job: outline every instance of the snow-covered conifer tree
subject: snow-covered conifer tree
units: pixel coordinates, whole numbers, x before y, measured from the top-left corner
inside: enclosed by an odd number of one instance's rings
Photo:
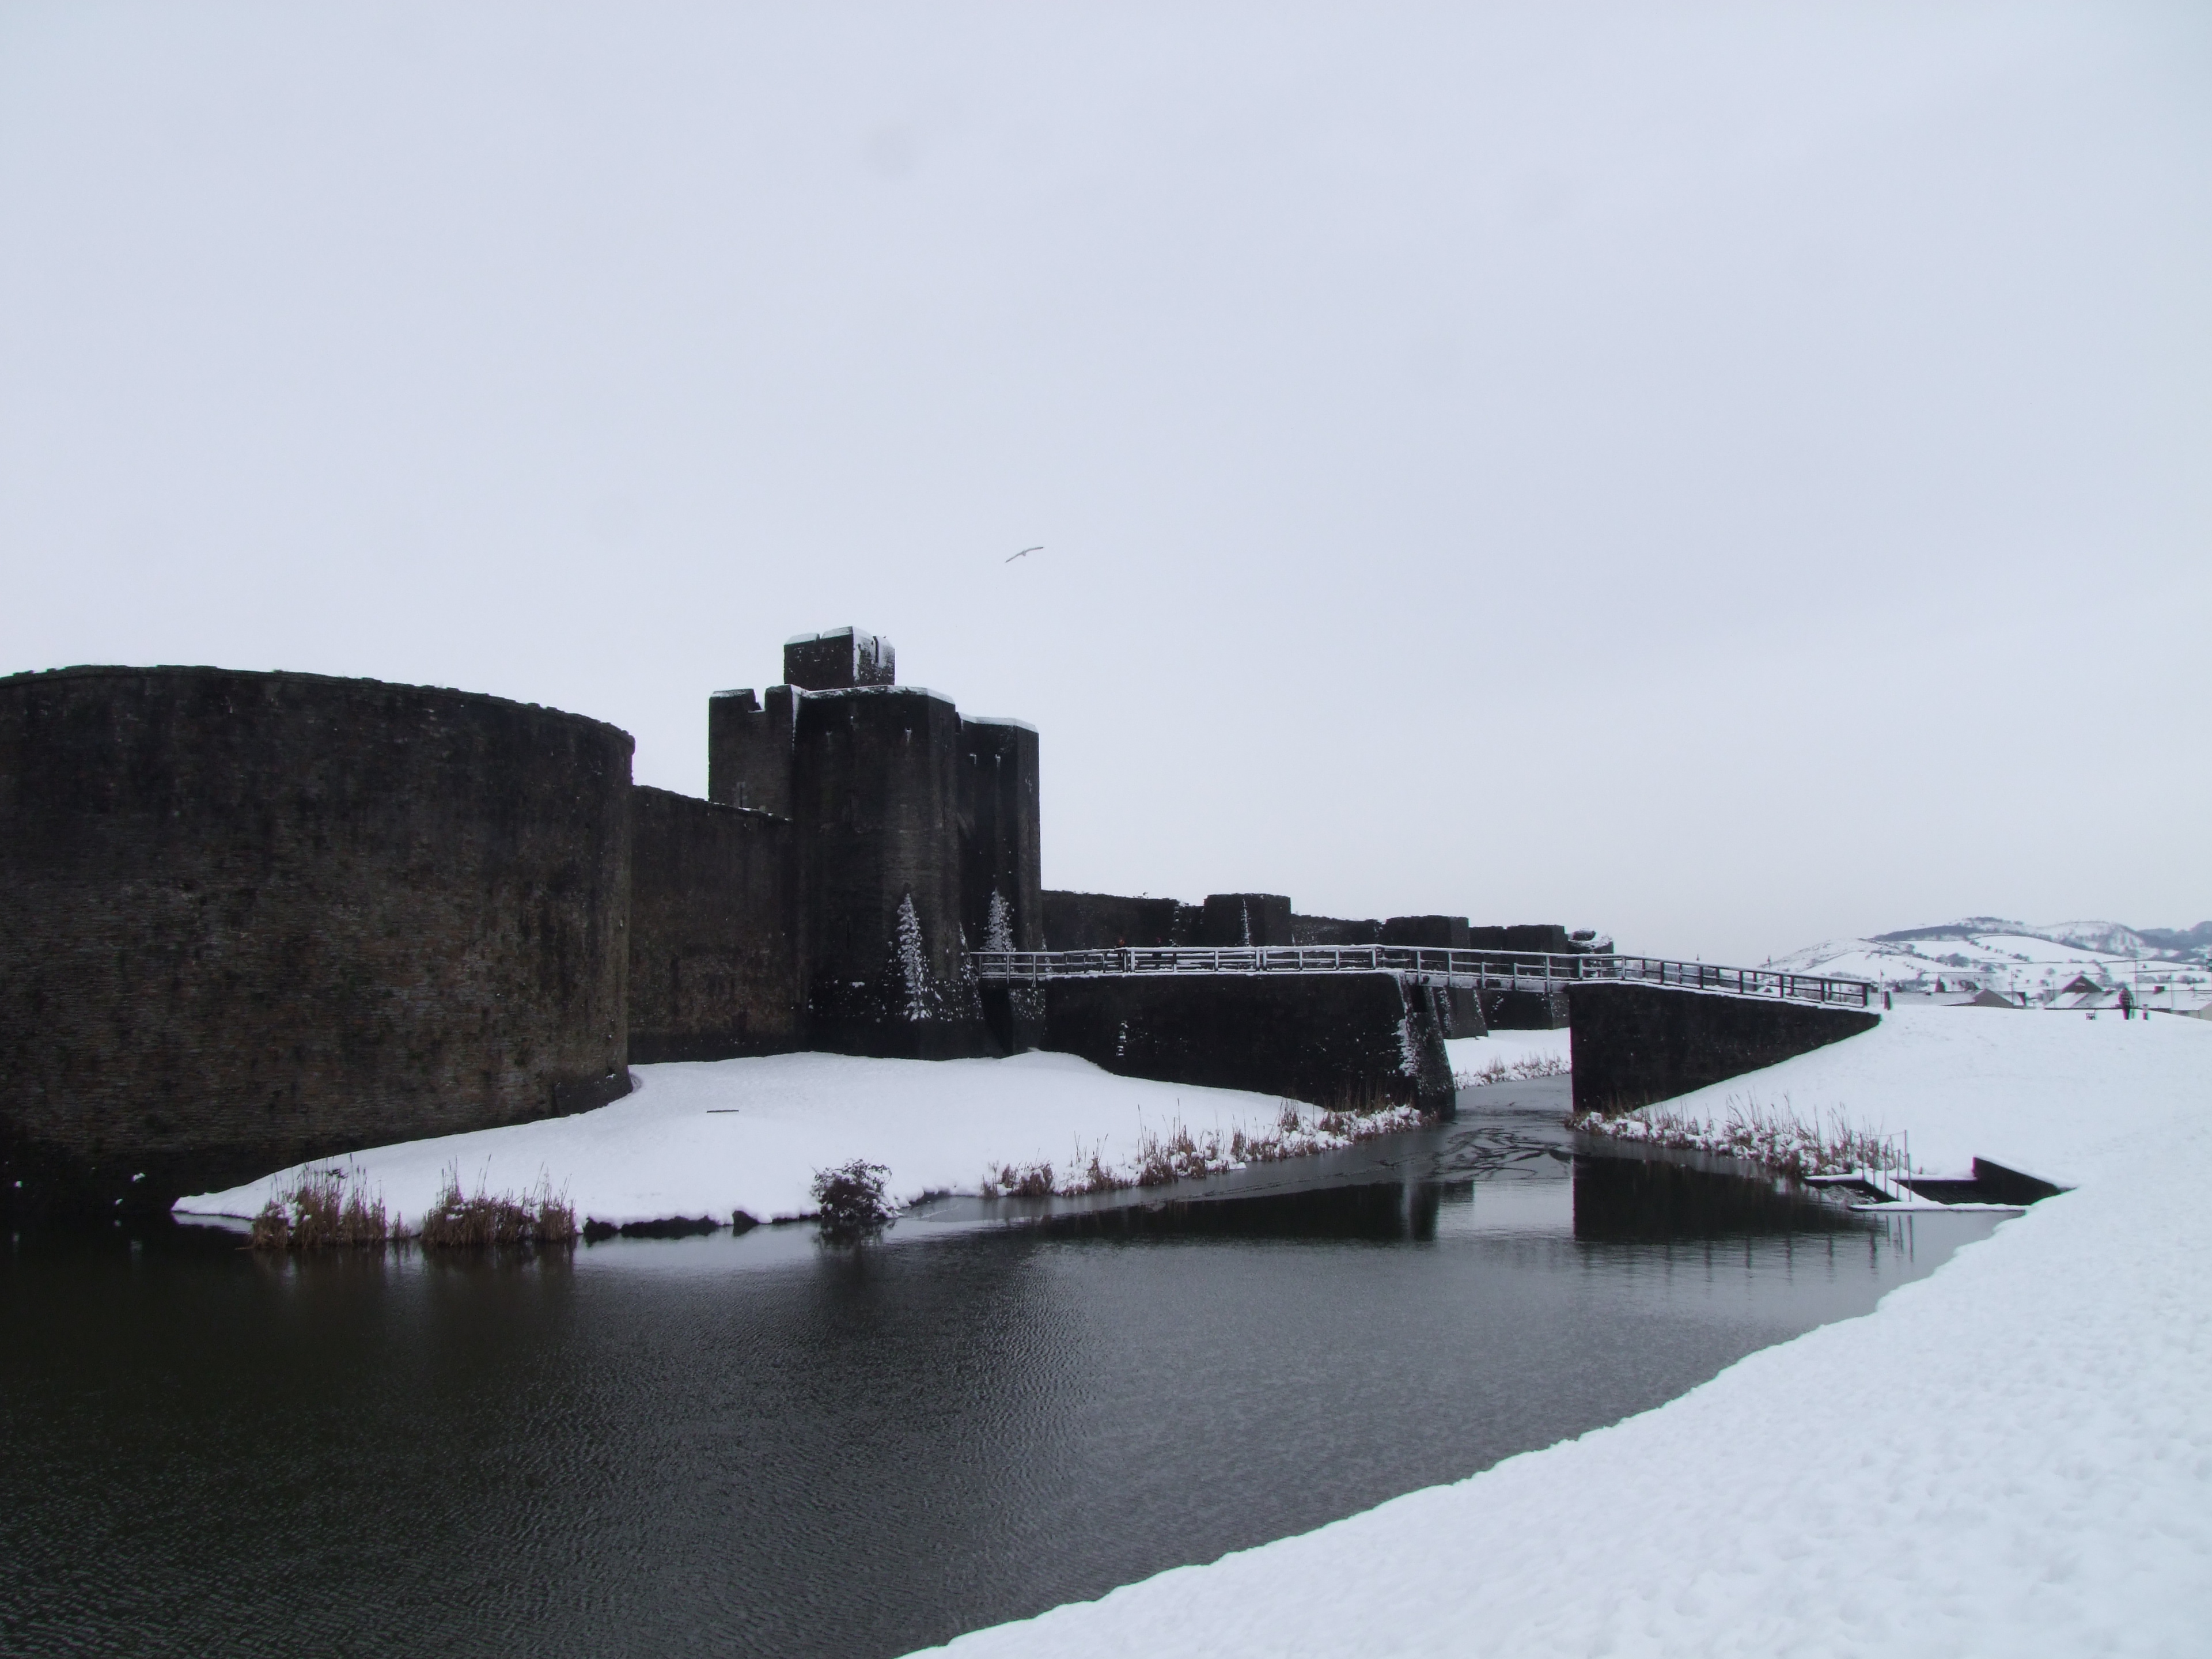
[[[923,1022],[933,1016],[933,993],[921,925],[909,892],[902,897],[896,924],[896,955],[906,992],[905,1016],[910,1020]]]

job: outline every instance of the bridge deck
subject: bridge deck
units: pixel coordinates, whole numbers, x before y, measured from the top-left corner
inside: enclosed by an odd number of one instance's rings
[[[1141,975],[1296,975],[1392,972],[1426,983],[1469,989],[1551,990],[1578,983],[1636,982],[1732,994],[1863,1007],[1869,1006],[1875,988],[1867,981],[1665,959],[1614,955],[1540,955],[1409,946],[1138,947],[1064,951],[971,951],[968,959],[980,981],[1024,985],[1058,980]]]

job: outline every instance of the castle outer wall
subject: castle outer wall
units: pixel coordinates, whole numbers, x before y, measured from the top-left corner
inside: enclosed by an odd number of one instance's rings
[[[798,921],[791,821],[639,785],[631,794],[633,860],[629,922],[629,1059],[634,1063],[717,1059],[790,1051],[805,1047],[806,982]]]
[[[317,676],[198,669],[80,669],[0,678],[0,1195],[27,1191],[62,1209],[161,1208],[179,1194],[231,1185],[302,1158],[584,1109],[626,1093],[630,738],[601,722],[483,696]]]

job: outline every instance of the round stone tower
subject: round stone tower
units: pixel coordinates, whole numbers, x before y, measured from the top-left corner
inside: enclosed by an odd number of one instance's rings
[[[89,666],[0,678],[0,1207],[162,1208],[177,1194],[229,1185],[302,1158],[586,1109],[624,1093],[630,737],[596,720],[471,693],[298,674]]]

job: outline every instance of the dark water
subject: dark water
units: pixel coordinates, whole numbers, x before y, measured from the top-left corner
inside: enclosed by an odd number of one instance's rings
[[[1323,1522],[1660,1403],[1754,1348],[1860,1310],[1993,1224],[1986,1215],[1869,1224],[1755,1184],[1657,1164],[1568,1164],[1540,1117],[1487,1112],[1339,1161],[1255,1174],[1234,1200],[1066,1212],[1026,1229],[975,1225],[973,1203],[901,1223],[884,1246],[832,1254],[794,1228],[682,1241],[614,1241],[548,1261],[328,1260],[273,1266],[196,1229],[141,1239],[17,1236],[0,1261],[0,1645],[8,1653],[892,1654]]]

